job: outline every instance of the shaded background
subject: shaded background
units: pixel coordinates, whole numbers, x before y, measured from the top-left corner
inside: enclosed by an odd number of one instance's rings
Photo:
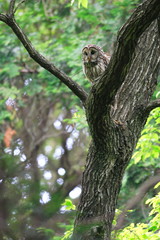
[[[81,103],[58,79],[37,65],[30,57],[11,30],[5,24],[0,22],[0,239],[8,240],[12,239],[39,240],[47,240],[54,235],[56,240],[73,221],[75,212],[66,210],[66,207],[62,205],[66,198],[71,198],[76,206],[81,190],[81,179],[90,140],[86,122]],[[91,86],[89,82],[83,75],[81,63],[81,49],[87,44],[96,44],[102,47],[106,51],[112,54],[117,31],[127,19],[140,1],[126,0],[90,0],[88,8],[78,8],[77,4],[70,6],[70,1],[42,0],[36,1],[26,0],[26,2],[20,5],[16,13],[16,19],[37,50],[81,85],[88,91]],[[136,150],[124,177],[118,205],[119,209],[123,209],[128,204],[128,200],[134,200],[135,194],[151,177],[160,175],[160,148],[158,130],[159,132],[159,110],[155,109],[152,113],[144,130]],[[149,221],[149,206],[144,203],[146,199],[155,195],[157,190],[153,189],[154,184],[150,184],[145,191],[145,195],[140,193],[140,200],[133,205],[134,210],[120,227],[131,222],[142,222]],[[6,12],[8,7],[8,0],[0,0],[0,12]],[[160,86],[155,91],[153,98],[158,97]]]

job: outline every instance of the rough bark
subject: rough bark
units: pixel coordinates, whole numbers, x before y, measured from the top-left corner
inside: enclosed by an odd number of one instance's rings
[[[111,232],[114,213],[124,171],[132,155],[134,149],[148,116],[150,110],[159,105],[159,101],[150,103],[150,99],[154,91],[160,65],[160,51],[158,30],[156,21],[153,21],[143,34],[139,38],[129,61],[126,68],[124,69],[125,73],[119,74],[120,71],[112,69],[112,62],[104,76],[93,86],[90,94],[87,100],[87,105],[86,112],[92,138],[92,142],[88,153],[87,160],[82,182],[82,192],[76,220],[74,233],[72,239],[77,240],[98,240],[102,239],[109,240]],[[116,88],[122,80],[123,76],[125,78],[114,98],[113,96]],[[111,80],[115,81],[115,86],[111,86],[112,82],[108,85]],[[105,91],[103,87],[105,84],[109,88]],[[128,31],[128,38],[130,36]],[[110,94],[109,98],[107,94]]]
[[[71,89],[73,93],[79,97],[86,107],[86,113],[92,141],[88,153],[85,170],[83,174],[82,185],[82,193],[75,223],[74,233],[71,239],[78,240],[109,240],[111,232],[114,213],[124,171],[130,159],[143,127],[147,119],[150,110],[160,105],[159,101],[150,103],[150,99],[154,90],[160,64],[160,53],[158,27],[156,20],[160,11],[160,0],[147,0],[138,7],[127,22],[121,29],[118,35],[117,41],[113,55],[106,71],[99,81],[93,85],[88,98],[85,91],[77,84],[65,74],[57,68],[35,50],[26,36],[16,22],[14,18],[14,7],[15,1],[11,0],[11,2],[8,14],[0,14],[0,20],[4,22],[12,29],[24,46],[32,58],[39,64],[58,78]]]

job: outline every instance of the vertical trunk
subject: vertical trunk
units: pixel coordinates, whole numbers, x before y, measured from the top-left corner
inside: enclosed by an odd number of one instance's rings
[[[112,222],[114,217],[115,209],[123,175],[126,164],[129,160],[131,156],[133,150],[130,146],[130,142],[126,141],[124,134],[125,131],[123,129],[119,129],[116,124],[113,123],[113,125],[108,132],[107,136],[103,136],[105,141],[100,144],[96,145],[93,142],[90,147],[87,159],[86,166],[83,176],[82,187],[82,194],[80,202],[78,209],[78,213],[75,225],[77,226],[76,231],[75,237],[73,239],[79,240],[80,239],[96,240],[99,239],[110,239],[110,235],[112,227]]]
[[[82,193],[75,223],[74,233],[71,239],[78,240],[110,240],[113,220],[118,196],[124,171],[132,155],[134,149],[148,116],[146,109],[154,90],[158,73],[160,62],[160,54],[158,32],[157,27],[157,23],[153,22],[140,38],[132,58],[132,60],[124,82],[118,91],[112,103],[112,106],[107,105],[105,106],[106,99],[101,99],[101,105],[97,105],[96,98],[96,83],[92,88],[87,104],[86,112],[92,138],[92,142],[88,153],[85,170],[83,175],[82,186]],[[117,82],[119,79],[118,72],[117,75]]]

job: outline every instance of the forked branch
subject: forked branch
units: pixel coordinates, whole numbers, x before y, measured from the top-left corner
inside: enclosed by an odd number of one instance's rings
[[[15,13],[21,4],[25,3],[25,0],[23,0],[15,7],[14,11],[14,15]]]

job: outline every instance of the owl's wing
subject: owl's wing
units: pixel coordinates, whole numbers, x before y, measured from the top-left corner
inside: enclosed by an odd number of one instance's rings
[[[107,63],[108,64],[110,60],[111,56],[109,53],[105,52],[105,55]]]

